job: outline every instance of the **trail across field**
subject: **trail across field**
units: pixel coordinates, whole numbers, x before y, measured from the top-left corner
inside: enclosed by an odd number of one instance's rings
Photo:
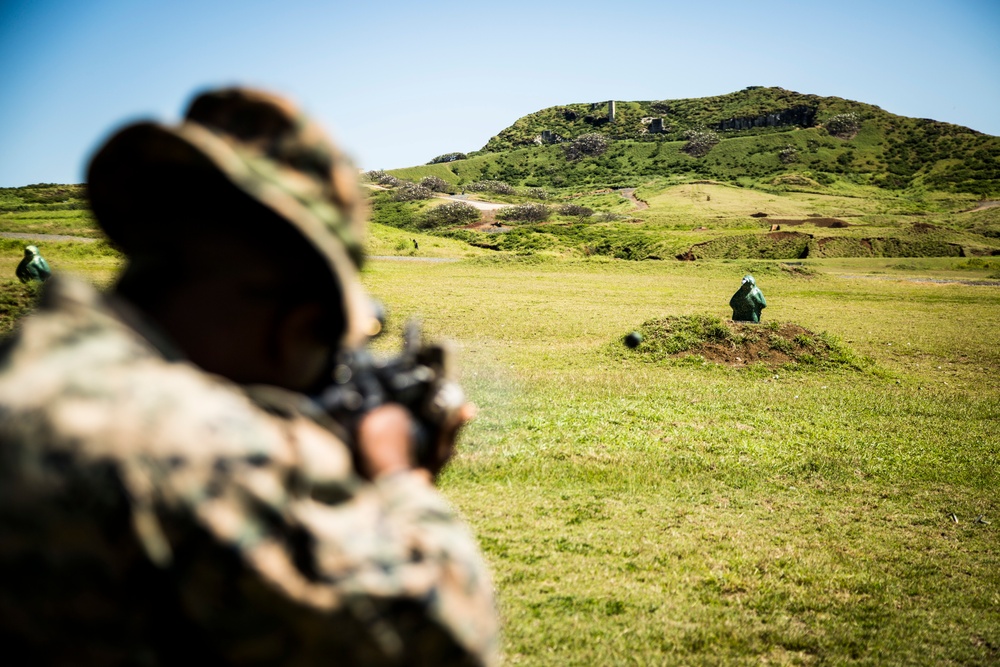
[[[468,199],[468,195],[436,195],[435,198],[451,201],[458,201],[466,203],[482,211],[492,211],[497,210],[506,206],[511,206],[508,204]]]
[[[636,188],[623,188],[616,191],[622,196],[632,202],[635,206],[635,210],[644,210],[649,208],[648,203],[639,199],[635,196]]]
[[[991,200],[979,202],[977,206],[964,212],[976,212],[1000,206],[1000,200]]]
[[[47,241],[75,241],[89,243],[96,241],[100,239],[69,235],[34,233],[4,232],[0,232],[0,238],[6,238],[32,240]]]

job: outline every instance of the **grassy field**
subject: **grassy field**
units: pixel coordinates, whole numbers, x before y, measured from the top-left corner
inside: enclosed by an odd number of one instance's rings
[[[787,262],[746,259],[641,262],[610,259],[648,235],[650,247],[676,248],[767,223],[747,216],[763,207],[771,216],[806,217],[820,209],[889,234],[914,223],[900,199],[833,197],[742,190],[726,186],[663,183],[639,191],[651,201],[650,217],[601,223],[540,225],[541,232],[505,234],[511,253],[484,249],[457,239],[375,224],[369,244],[370,255],[408,258],[370,260],[363,280],[389,306],[390,330],[378,347],[391,349],[406,317],[421,316],[430,335],[453,338],[460,344],[466,388],[481,410],[443,482],[444,492],[472,523],[494,572],[505,626],[505,660],[511,665],[996,664],[1000,661],[1000,435],[1000,348],[1000,257],[826,258]],[[735,369],[709,364],[696,355],[664,360],[624,348],[621,337],[654,319],[690,315],[729,316],[728,300],[747,271],[754,274],[768,301],[763,323],[788,322],[834,337],[860,361],[853,365]],[[122,257],[102,242],[39,242],[54,270],[79,273],[101,286],[110,283]],[[996,210],[968,214],[924,200],[954,235],[969,227],[996,228]],[[10,281],[0,285],[0,331],[29,302],[33,292]],[[12,277],[25,241],[0,238],[0,274]],[[17,200],[3,217],[2,231],[14,231],[34,204]],[[616,193],[598,193],[583,201],[613,211],[630,206]],[[567,250],[607,242],[605,254]],[[85,215],[66,229],[93,229]]]
[[[668,259],[690,251],[698,258],[758,257],[765,259],[794,259],[802,257],[927,257],[1000,255],[1000,206],[976,212],[964,212],[974,204],[970,197],[931,192],[911,196],[859,185],[813,190],[780,186],[752,188],[718,182],[694,181],[681,182],[655,177],[643,183],[635,194],[647,207],[641,209],[619,192],[606,189],[553,191],[545,202],[554,215],[542,223],[513,222],[504,234],[456,229],[438,229],[433,234],[465,241],[471,246],[523,253],[575,258],[596,255],[627,259]],[[414,232],[431,201],[394,202],[389,191],[373,195],[373,220],[389,226]],[[557,213],[565,203],[589,207],[595,214],[585,219]],[[778,236],[770,235],[773,225],[780,229]]]
[[[506,663],[540,665],[649,664],[995,664],[1000,658],[1000,505],[996,493],[1000,457],[997,328],[1000,324],[1000,290],[996,287],[914,281],[913,277],[983,277],[951,260],[935,260],[921,270],[865,260],[806,262],[818,275],[797,277],[767,262],[645,263],[610,261],[487,260],[442,264],[375,261],[365,275],[371,290],[388,302],[395,325],[419,312],[432,334],[453,337],[462,343],[466,384],[482,410],[443,486],[473,524],[495,573],[505,624]],[[873,364],[865,370],[738,370],[703,365],[696,359],[650,364],[620,345],[621,337],[651,317],[703,313],[727,317],[726,303],[745,269],[755,269],[769,304],[764,319],[792,322],[834,335]]]

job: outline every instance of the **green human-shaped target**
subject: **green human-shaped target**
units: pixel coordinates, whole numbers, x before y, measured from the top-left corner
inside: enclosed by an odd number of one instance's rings
[[[743,277],[741,286],[728,302],[733,310],[732,320],[737,321],[743,321],[756,323],[760,321],[761,312],[767,305],[763,294],[757,286],[753,276],[748,274]]]
[[[47,262],[41,255],[37,247],[33,245],[28,245],[24,251],[24,256],[16,269],[16,274],[20,281],[26,283],[33,280],[45,282],[51,275],[51,270]]]

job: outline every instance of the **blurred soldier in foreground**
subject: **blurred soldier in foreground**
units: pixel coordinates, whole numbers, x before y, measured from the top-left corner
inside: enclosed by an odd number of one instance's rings
[[[24,251],[24,256],[16,268],[16,275],[23,284],[33,280],[44,282],[51,276],[51,270],[47,262],[41,255],[37,247],[33,245],[28,245]]]
[[[179,127],[140,122],[112,136],[91,161],[88,178],[92,208],[104,231],[128,256],[128,264],[111,294],[101,295],[85,284],[58,277],[47,283],[39,308],[0,349],[0,649],[31,664],[249,664],[474,665],[494,663],[498,630],[491,583],[471,534],[433,487],[432,480],[450,456],[458,429],[471,417],[472,405],[463,405],[441,430],[431,461],[418,469],[411,454],[412,415],[395,403],[364,414],[352,433],[353,455],[337,435],[339,426],[303,416],[302,406],[329,383],[335,352],[362,346],[373,325],[373,309],[359,282],[362,225],[354,172],[317,127],[284,99],[254,91],[230,88],[197,96]]]
[[[767,307],[766,301],[762,292],[756,285],[754,277],[748,274],[743,277],[741,287],[732,297],[730,301],[730,306],[733,310],[732,320],[759,323],[762,310]]]

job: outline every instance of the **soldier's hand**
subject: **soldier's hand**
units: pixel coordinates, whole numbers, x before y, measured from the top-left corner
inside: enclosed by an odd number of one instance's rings
[[[361,474],[371,480],[375,480],[383,476],[413,468],[411,439],[413,430],[413,418],[408,410],[401,405],[389,403],[381,406],[371,411],[362,418],[357,429],[357,443],[358,463]]]
[[[417,465],[412,456],[413,418],[407,409],[398,404],[386,404],[371,411],[362,418],[357,429],[358,459],[361,474],[372,480],[397,472],[412,469]],[[424,468],[430,481],[442,470],[454,454],[458,434],[463,426],[475,417],[477,407],[469,402],[449,414],[441,426],[432,461]]]

